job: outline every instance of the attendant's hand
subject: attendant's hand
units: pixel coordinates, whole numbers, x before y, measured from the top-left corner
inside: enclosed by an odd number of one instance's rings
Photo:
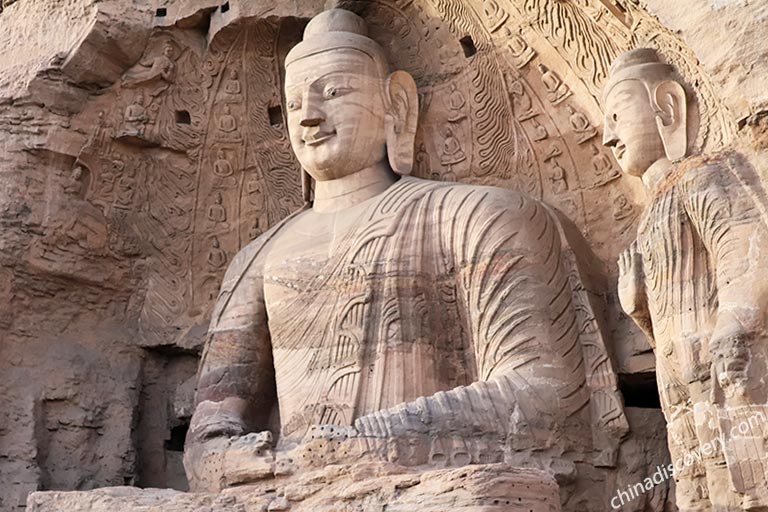
[[[733,315],[725,311],[720,313],[711,339],[709,350],[712,360],[712,376],[714,385],[712,392],[712,400],[716,401],[715,395],[717,386],[722,389],[727,399],[746,399],[748,374],[751,355],[749,344],[754,337],[748,333],[742,325]]]
[[[633,241],[631,245],[620,254],[618,261],[619,270],[618,291],[619,300],[623,310],[629,315],[646,334],[650,338],[652,338],[652,328],[647,303],[641,257],[637,248],[637,241]]]

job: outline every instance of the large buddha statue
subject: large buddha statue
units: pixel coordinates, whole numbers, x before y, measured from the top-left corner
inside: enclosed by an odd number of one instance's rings
[[[540,465],[567,482],[580,464],[593,455],[597,465],[611,466],[617,442],[627,429],[613,373],[596,322],[586,269],[576,268],[579,255],[590,256],[574,228],[546,206],[518,192],[411,178],[418,108],[414,79],[404,71],[390,72],[382,48],[366,35],[365,21],[349,11],[333,9],[316,16],[306,27],[303,40],[287,54],[285,88],[288,126],[292,147],[305,172],[314,180],[314,195],[304,208],[252,241],[229,265],[214,311],[199,374],[195,411],[187,440],[185,464],[193,489],[214,489],[266,478],[288,478],[316,465],[378,459],[417,469],[500,463]]]
[[[637,239],[620,256],[619,298],[624,309],[647,334],[656,354],[656,370],[661,402],[667,421],[669,447],[675,470],[677,505],[681,511],[726,510],[768,510],[768,388],[766,372],[768,349],[768,230],[762,183],[744,157],[733,150],[702,156],[694,147],[698,117],[695,99],[669,65],[663,63],[653,49],[638,49],[620,56],[613,65],[604,92],[605,129],[604,144],[611,147],[624,173],[641,178],[650,199],[638,227]]]

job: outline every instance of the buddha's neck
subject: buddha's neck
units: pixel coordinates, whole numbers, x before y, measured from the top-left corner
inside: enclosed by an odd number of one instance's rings
[[[667,174],[669,169],[672,165],[672,162],[665,157],[658,160],[651,165],[645,172],[642,177],[642,180],[647,190],[651,191],[656,188]]]
[[[332,180],[315,182],[313,210],[320,213],[333,213],[354,206],[383,192],[396,182],[398,177],[390,168],[386,161],[383,161],[350,175]]]

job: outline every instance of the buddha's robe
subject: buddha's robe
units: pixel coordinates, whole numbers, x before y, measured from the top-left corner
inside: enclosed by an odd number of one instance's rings
[[[645,291],[652,327],[652,343],[656,356],[656,369],[662,406],[668,422],[669,446],[673,461],[681,461],[689,453],[704,453],[703,460],[679,465],[677,473],[679,504],[695,506],[708,497],[697,488],[709,485],[711,499],[723,499],[735,489],[740,493],[749,494],[763,488],[768,476],[764,444],[768,437],[767,420],[748,422],[751,416],[768,418],[768,387],[764,383],[766,359],[766,312],[768,308],[768,229],[756,194],[761,189],[757,183],[747,183],[749,176],[743,173],[743,163],[733,154],[709,159],[695,158],[678,165],[651,190],[651,200],[638,228],[637,249],[642,258]],[[749,362],[749,388],[746,401],[726,399],[712,375],[714,361],[718,356],[735,364],[740,357]],[[743,339],[720,339],[718,332],[731,319],[736,319],[741,326]],[[760,491],[762,504],[768,504],[768,492]],[[733,426],[745,426],[745,432],[733,434]],[[731,482],[722,473],[727,463]],[[737,507],[732,502],[715,505]]]
[[[494,188],[435,182],[403,177],[383,193],[338,215],[302,211],[257,239],[238,254],[227,272],[212,320],[211,335],[201,369],[197,401],[219,401],[230,395],[254,401],[254,373],[262,362],[244,332],[260,334],[268,327],[280,415],[281,443],[299,442],[312,425],[354,425],[364,436],[399,436],[415,431],[510,434],[544,430],[551,437],[568,417],[585,412],[590,396],[577,316],[556,217],[541,203],[515,192]],[[594,365],[597,380],[606,376],[604,366]]]

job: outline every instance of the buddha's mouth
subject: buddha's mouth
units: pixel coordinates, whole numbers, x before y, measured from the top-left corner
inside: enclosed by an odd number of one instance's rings
[[[305,144],[311,146],[315,146],[320,144],[332,137],[336,135],[336,131],[334,130],[330,132],[322,132],[324,131],[316,132],[313,136],[305,137],[304,140]]]

